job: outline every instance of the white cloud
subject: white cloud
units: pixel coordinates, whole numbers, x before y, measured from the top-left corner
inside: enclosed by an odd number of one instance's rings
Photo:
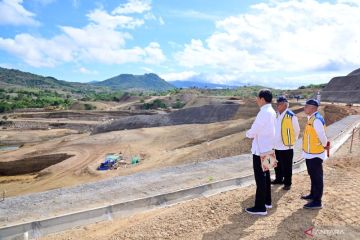
[[[115,31],[111,29],[102,28],[96,25],[89,25],[84,28],[65,27],[61,27],[62,30],[71,41],[79,48],[87,49],[96,48],[111,48],[111,49],[115,48],[124,47],[125,45],[126,39],[130,39],[132,37],[129,34]]]
[[[35,14],[25,9],[22,5],[23,1],[21,0],[4,0],[0,1],[0,25],[16,25],[39,26],[40,24],[39,22],[34,19],[35,15]]]
[[[283,85],[286,84],[290,86],[288,87],[297,87],[301,84],[300,83],[303,85],[315,84],[313,83],[319,84],[328,82],[328,81],[334,77],[339,76],[345,76],[350,72],[346,71],[342,71],[338,72],[324,72],[313,73],[301,75],[301,74],[294,76],[290,76],[284,77],[284,80]]]
[[[145,63],[152,64],[158,64],[165,61],[166,59],[166,58],[161,49],[159,44],[155,42],[152,42],[144,49],[146,58],[144,59]]]
[[[156,19],[155,15],[151,12],[149,12],[145,14],[144,17],[145,20],[156,20]]]
[[[72,4],[74,8],[78,8],[80,5],[80,0],[73,0],[72,3]]]
[[[176,10],[172,10],[170,13],[172,16],[184,18],[189,19],[203,20],[214,21],[219,20],[220,18],[219,16],[211,14],[190,9],[191,10],[180,11]]]
[[[152,20],[159,21],[157,22],[161,25],[164,25],[165,23],[164,19],[160,16],[161,17],[157,17],[151,12],[149,12],[145,14],[144,17],[145,20]]]
[[[136,46],[131,48],[126,48],[126,42],[132,39],[132,34],[121,30],[132,28],[137,28],[143,24],[145,20],[127,16],[110,14],[101,8],[90,12],[87,16],[89,20],[88,24],[82,28],[78,28],[70,26],[60,26],[61,34],[49,39],[41,37],[35,37],[29,34],[19,34],[12,38],[4,38],[0,37],[0,48],[20,58],[29,65],[37,67],[52,67],[65,62],[96,62],[110,64],[117,64],[143,62],[150,64],[158,64],[166,60],[166,58],[161,49],[159,44],[155,42],[150,42],[147,46],[143,47]]]
[[[80,67],[78,70],[79,72],[85,74],[90,75],[94,75],[98,74],[98,72],[94,70],[90,70],[84,67]]]
[[[186,80],[199,74],[195,73],[197,72],[191,71],[184,71],[182,72],[178,72],[166,73],[160,74],[160,77],[166,80],[167,81],[184,80]]]
[[[140,13],[146,12],[151,10],[151,1],[149,0],[129,0],[127,3],[120,6],[116,8],[112,11],[112,14],[130,14],[137,13],[142,14]]]
[[[74,48],[68,38],[64,36],[60,35],[55,37],[51,39],[39,38],[34,37],[28,34],[19,34],[13,39],[5,39],[0,37],[0,48],[4,49],[9,52],[21,58],[28,64],[32,66],[39,67],[52,67],[61,62],[65,62],[70,61],[74,59],[73,52]]]
[[[164,19],[160,16],[158,19],[160,24],[161,25],[165,25],[165,23]]]
[[[119,15],[114,15],[110,14],[105,11],[100,9],[96,9],[88,14],[88,18],[96,24],[99,25],[104,28],[114,29],[119,28],[126,28],[133,29],[140,26],[144,24],[144,20],[142,19],[137,19],[129,16]]]
[[[4,68],[13,69],[15,68],[12,64],[6,63],[0,63],[0,67]]]
[[[43,5],[47,5],[52,3],[58,0],[34,0],[37,2]]]
[[[154,72],[153,69],[146,67],[145,67],[140,68],[146,72],[144,73],[153,73]]]
[[[236,72],[245,73],[265,73],[271,71],[294,72],[340,71],[360,64],[360,32],[358,28],[360,24],[360,1],[341,1],[333,3],[319,2],[312,0],[294,1],[274,1],[253,5],[249,13],[229,17],[216,22],[216,31],[205,40],[194,39],[184,46],[183,50],[175,54],[175,59],[183,66],[191,68],[206,66],[214,70],[221,70],[234,76]]]

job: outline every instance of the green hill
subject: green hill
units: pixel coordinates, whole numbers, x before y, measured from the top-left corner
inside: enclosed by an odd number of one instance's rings
[[[175,88],[175,87],[158,76],[158,75],[151,73],[147,74],[141,75],[122,74],[100,82],[92,83],[92,85],[97,86],[108,87],[114,90],[134,90],[157,91],[164,91],[169,90]]]
[[[9,87],[17,88],[26,88],[49,89],[53,89],[58,91],[73,92],[85,92],[89,90],[93,90],[96,88],[88,84],[79,83],[73,82],[69,82],[61,80],[51,77],[46,77],[14,69],[8,69],[0,67],[0,88],[11,88]]]
[[[0,113],[22,108],[43,108],[50,107],[56,109],[67,109],[74,102],[79,100],[88,101],[117,101],[127,94],[142,94],[145,92],[152,94],[156,92],[164,91],[175,88],[173,86],[157,76],[156,74],[147,74],[138,76],[127,74],[123,74],[113,78],[100,82],[85,83],[69,82],[50,77],[46,77],[39,75],[14,69],[0,68]]]
[[[56,79],[56,78],[48,76],[47,77],[14,69],[0,68],[0,88],[29,88],[44,89],[76,93],[82,93],[106,90],[106,89],[113,90],[119,90],[158,91],[166,91],[175,88],[174,86],[162,79],[158,75],[151,73],[142,75],[122,74],[100,82],[83,83],[71,82]]]

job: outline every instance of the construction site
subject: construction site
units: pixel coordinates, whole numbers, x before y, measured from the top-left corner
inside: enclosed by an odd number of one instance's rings
[[[360,218],[354,213],[359,211],[356,201],[360,182],[358,157],[360,153],[359,135],[360,117],[360,106],[353,104],[322,102],[320,110],[327,124],[327,133],[332,142],[331,157],[325,164],[325,209],[305,214],[301,208],[300,195],[306,192],[309,181],[301,154],[300,139],[296,145],[294,161],[294,188],[289,192],[274,188],[274,207],[266,220],[246,215],[243,209],[252,202],[254,193],[252,163],[250,152],[251,140],[245,137],[245,133],[251,126],[259,110],[254,99],[216,96],[202,96],[193,92],[172,97],[185,103],[184,108],[170,111],[138,109],[139,99],[129,100],[118,105],[99,103],[99,110],[35,111],[22,111],[6,114],[6,123],[2,124],[0,132],[0,239],[208,239],[281,239],[286,238],[303,239],[306,228],[320,226],[338,226],[346,233],[340,239],[354,239],[359,237]],[[307,120],[304,111],[304,101],[290,101],[290,108],[298,117],[302,130]],[[171,96],[162,96],[145,100],[150,102],[156,98],[171,102]],[[340,187],[345,193],[342,200],[336,198]],[[324,235],[322,239],[338,239]]]
[[[0,240],[304,240],[360,240],[360,30],[360,0],[292,0],[228,1],[110,0],[0,0]]]

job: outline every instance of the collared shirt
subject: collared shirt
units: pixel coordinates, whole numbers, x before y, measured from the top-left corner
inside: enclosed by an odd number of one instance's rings
[[[275,111],[270,104],[264,104],[260,109],[259,113],[258,113],[254,122],[251,127],[251,129],[246,132],[246,137],[253,138],[252,146],[251,150],[252,154],[259,156],[261,153],[265,153],[272,150],[274,146],[275,131],[275,127],[276,115]]]
[[[319,119],[315,119],[313,125],[319,139],[323,146],[326,147],[327,143],[328,140],[326,135],[324,126],[322,123]],[[302,154],[303,158],[307,159],[318,158],[325,160],[327,158],[326,149],[323,153],[317,154],[312,154],[302,151]],[[316,112],[311,115],[312,116],[307,116],[308,120],[314,115],[318,112]]]
[[[275,149],[278,150],[284,150],[293,149],[293,147],[285,146],[283,142],[281,133],[282,127],[282,121],[288,109],[285,110],[285,111],[278,116],[277,116],[276,120],[275,129]],[[298,120],[296,116],[294,115],[292,118],[292,124],[294,129],[295,137],[295,141],[297,140],[300,132],[300,128]]]

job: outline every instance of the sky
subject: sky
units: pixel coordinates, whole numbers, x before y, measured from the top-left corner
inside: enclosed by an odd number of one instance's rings
[[[303,85],[325,83],[335,76],[343,76],[360,67],[360,0],[317,1],[313,0],[295,1],[203,0],[76,0],[0,0],[0,67],[11,68],[68,81],[84,82],[104,80],[123,73],[140,74],[153,72],[168,81],[179,80],[193,80],[232,85],[257,84],[270,87],[285,88],[295,88]]]

